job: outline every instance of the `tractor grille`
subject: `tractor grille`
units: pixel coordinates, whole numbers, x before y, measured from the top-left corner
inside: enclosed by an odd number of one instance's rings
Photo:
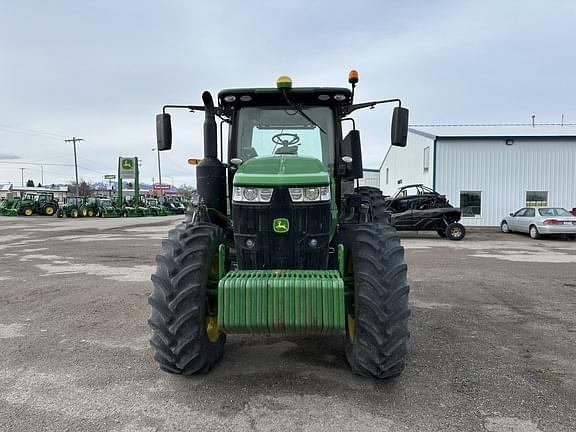
[[[275,188],[270,204],[232,203],[232,216],[234,228],[235,245],[239,269],[323,269],[327,268],[330,225],[330,202],[292,203],[287,187]],[[273,221],[279,218],[289,219],[289,231],[285,233],[278,233],[273,230]],[[312,247],[313,239],[317,245]],[[253,242],[253,247],[248,246]]]

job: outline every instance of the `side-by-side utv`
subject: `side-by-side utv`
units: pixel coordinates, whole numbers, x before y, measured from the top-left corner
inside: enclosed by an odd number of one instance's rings
[[[156,119],[158,150],[171,149],[171,121],[167,109],[179,108],[204,112],[204,157],[196,168],[199,199],[195,212],[170,232],[157,259],[157,271],[152,275],[153,291],[149,298],[152,311],[149,323],[153,332],[151,341],[159,367],[168,372],[187,375],[208,372],[222,356],[227,334],[335,334],[344,336],[346,356],[355,374],[386,379],[399,375],[405,367],[409,316],[407,270],[398,234],[390,224],[390,215],[382,206],[382,194],[353,186],[363,173],[360,135],[351,116],[354,111],[388,102],[397,104],[392,117],[392,145],[406,146],[408,110],[400,106],[400,99],[390,99],[357,104],[353,101],[358,72],[352,71],[349,77],[353,89],[328,87],[294,88],[289,77],[280,77],[275,88],[222,89],[215,105],[210,92],[203,92],[203,106],[166,105]],[[225,156],[221,145],[218,153],[216,117],[229,128],[228,148]],[[351,129],[344,138],[344,128]]]
[[[445,196],[421,184],[414,184],[401,187],[394,197],[386,197],[385,202],[386,209],[391,212],[392,224],[399,231],[436,231],[439,236],[447,239],[458,241],[463,239],[465,235],[465,227],[459,222],[461,218],[461,212],[459,208],[454,208]]]

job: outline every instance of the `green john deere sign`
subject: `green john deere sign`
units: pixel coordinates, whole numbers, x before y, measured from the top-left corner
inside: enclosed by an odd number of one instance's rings
[[[289,230],[289,220],[285,218],[278,218],[273,220],[273,226],[274,232],[279,233],[287,233]]]
[[[121,178],[125,180],[131,179],[135,179],[136,162],[136,158],[130,158],[120,157],[119,162],[119,169]]]

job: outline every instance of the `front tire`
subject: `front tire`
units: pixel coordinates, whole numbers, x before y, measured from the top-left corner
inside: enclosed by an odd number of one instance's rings
[[[447,238],[454,241],[458,241],[462,240],[465,236],[465,227],[461,224],[457,222],[454,222],[447,225],[446,230],[446,234]]]
[[[508,234],[511,233],[509,226],[506,221],[503,221],[501,224],[501,232],[504,233]]]
[[[152,306],[151,316],[148,322],[153,331],[150,343],[155,349],[154,357],[162,370],[177,374],[189,375],[208,372],[222,357],[226,335],[218,331],[214,316],[208,316],[208,286],[210,273],[214,271],[214,262],[218,263],[218,253],[219,245],[225,242],[222,228],[209,224],[190,225],[182,224],[169,232],[169,238],[162,243],[162,254],[157,257],[157,271],[151,276],[154,287],[148,303]]]
[[[409,286],[407,280],[407,267],[404,260],[404,251],[397,232],[393,227],[379,224],[361,224],[352,226],[345,233],[347,248],[347,270],[352,273],[354,282],[354,301],[347,311],[347,340],[346,355],[353,373],[367,377],[390,378],[398,376],[404,370],[407,351],[407,342],[409,337],[408,320],[410,313],[408,301]]]

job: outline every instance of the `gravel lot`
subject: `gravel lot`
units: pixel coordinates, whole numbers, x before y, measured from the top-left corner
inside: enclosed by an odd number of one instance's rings
[[[85,431],[223,431],[482,431],[497,432],[574,431],[576,420],[576,242],[562,239],[534,241],[525,236],[473,230],[462,242],[450,242],[429,234],[402,236],[409,267],[412,310],[409,361],[406,372],[397,380],[378,381],[350,375],[339,338],[312,338],[229,336],[224,361],[209,375],[184,379],[157,370],[148,343],[148,307],[149,279],[162,238],[179,217],[132,219],[81,220],[0,217],[0,431],[80,430]]]

